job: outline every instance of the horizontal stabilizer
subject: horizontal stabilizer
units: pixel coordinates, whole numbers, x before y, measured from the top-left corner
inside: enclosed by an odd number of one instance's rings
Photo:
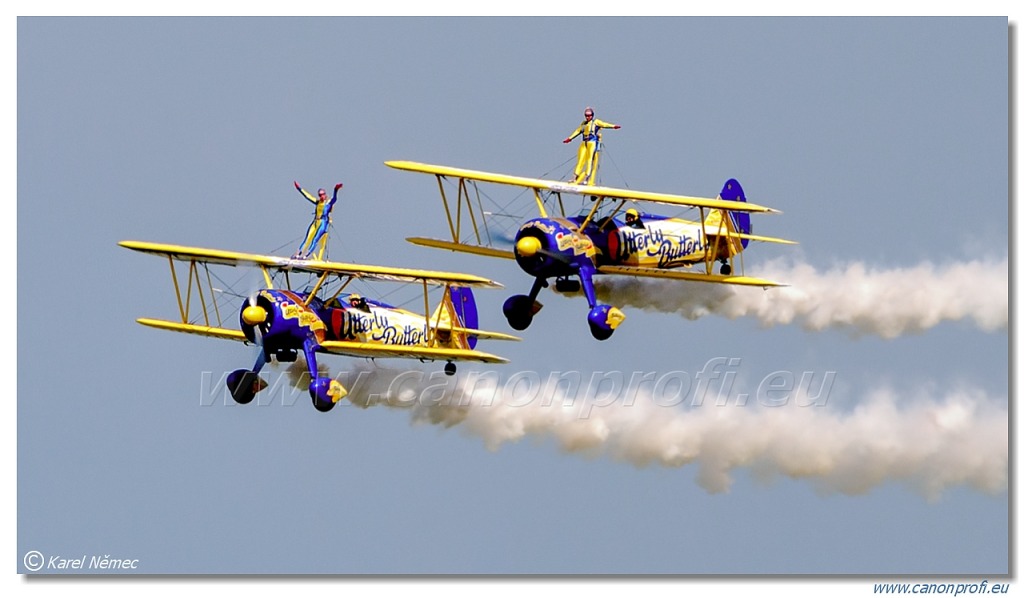
[[[475,336],[481,339],[496,340],[519,341],[523,340],[519,337],[503,333],[462,327],[451,327],[443,324],[439,326],[431,327],[438,330],[447,331],[465,334],[468,336]]]
[[[798,242],[790,240],[779,238],[734,232],[719,235],[712,231],[709,231],[707,236],[712,237],[719,236],[724,237],[728,236],[734,238],[745,239],[754,241],[794,245],[798,244]]]

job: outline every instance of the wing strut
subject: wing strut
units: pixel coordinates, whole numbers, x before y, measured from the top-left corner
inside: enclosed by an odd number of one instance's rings
[[[451,218],[450,209],[446,196],[443,184],[442,175],[437,175],[436,177],[438,184],[440,193],[444,206],[448,223],[452,237],[455,242],[459,242],[454,225]]]
[[[189,285],[189,290],[191,290],[191,284],[192,276],[194,275],[199,298],[203,313],[204,321],[207,326],[210,326],[209,318],[204,296],[202,290],[198,268],[195,261],[192,261],[190,265],[189,278],[190,276]]]
[[[429,340],[431,338],[430,317],[430,311],[429,304],[428,291],[426,281],[423,281],[423,291],[425,312],[424,313],[424,318],[426,329],[426,334],[425,338]]]
[[[308,307],[310,303],[319,291],[321,287],[326,280],[330,273],[325,271],[319,278],[313,289],[310,291],[303,304],[304,306]]]
[[[205,295],[202,289],[202,279],[199,270],[199,263],[205,268],[208,287],[214,308],[218,326],[222,325],[221,319],[216,301],[211,275],[206,264],[193,259],[189,260],[187,280],[186,297],[182,300],[179,283],[173,257],[168,256],[170,270],[180,317],[183,324],[188,324],[191,308],[191,301],[193,282],[197,292],[202,311],[203,319],[207,327],[211,326]]]
[[[535,198],[539,212],[539,215],[544,218],[549,217],[543,203],[542,199],[540,196],[540,192],[538,188],[533,188]]]
[[[461,237],[461,207],[464,199],[473,229],[476,240],[478,244],[482,242],[480,236],[465,178],[459,179],[459,194],[457,210],[456,233]],[[479,202],[479,191],[477,187],[477,198]]]
[[[329,303],[333,299],[337,298],[353,279],[353,277],[349,276],[347,278],[339,275],[339,281],[345,279],[339,288],[325,303]]]
[[[260,269],[264,277],[268,289],[273,289],[274,287],[273,282],[272,284],[272,279],[266,266],[260,263]]]
[[[591,221],[593,217],[599,208],[605,197],[597,197],[591,210],[586,218],[580,226],[578,231],[583,231],[586,227]]]
[[[217,320],[218,326],[222,327],[223,323],[221,317],[219,313],[219,308],[217,300],[214,297],[214,289],[212,284],[212,280],[208,264],[203,263],[203,266],[207,274],[208,286],[210,290],[211,296],[211,302],[212,302]]]

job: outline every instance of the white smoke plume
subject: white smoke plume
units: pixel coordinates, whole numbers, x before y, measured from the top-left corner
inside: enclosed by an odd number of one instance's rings
[[[853,410],[841,410],[799,391],[783,403],[702,401],[672,404],[644,387],[612,393],[574,393],[550,381],[533,385],[513,383],[513,376],[503,381],[496,375],[446,377],[417,371],[374,368],[343,381],[351,391],[348,399],[360,407],[383,405],[410,410],[412,423],[454,427],[481,439],[490,451],[526,438],[555,441],[564,452],[607,457],[639,467],[697,467],[697,482],[710,493],[729,491],[735,469],[747,469],[756,479],[768,481],[777,476],[808,480],[822,493],[862,494],[888,482],[904,483],[932,501],[952,486],[965,485],[993,495],[1006,490],[1008,470],[1008,412],[1005,398],[996,399],[974,391],[956,390],[937,397],[920,396],[909,398],[884,389],[867,396]]]
[[[854,335],[876,335],[887,339],[924,331],[946,321],[972,320],[977,327],[985,331],[1005,330],[1008,322],[1008,258],[1000,260],[981,260],[937,266],[926,262],[913,267],[882,270],[857,262],[836,266],[822,272],[807,264],[788,265],[782,261],[772,261],[757,268],[757,275],[791,285],[786,287],[763,289],[681,281],[610,277],[601,277],[594,283],[600,300],[621,307],[632,307],[666,313],[677,313],[690,320],[712,314],[730,318],[755,317],[764,327],[797,323],[807,330],[844,329]]]

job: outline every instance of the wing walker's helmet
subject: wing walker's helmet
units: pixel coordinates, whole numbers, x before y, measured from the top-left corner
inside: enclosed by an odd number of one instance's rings
[[[585,118],[589,119],[594,117],[594,112],[593,108],[589,106],[585,108],[584,114]]]

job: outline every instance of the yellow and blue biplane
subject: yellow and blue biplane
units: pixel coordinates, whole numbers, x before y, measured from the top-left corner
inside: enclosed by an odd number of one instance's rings
[[[405,161],[389,161],[384,164],[396,169],[433,175],[437,179],[452,241],[419,237],[406,239],[417,245],[516,260],[520,268],[535,279],[529,294],[511,296],[502,308],[511,328],[524,331],[542,306],[536,298],[553,277],[556,291],[568,293],[583,291],[590,308],[588,321],[592,335],[599,340],[608,339],[626,317],[618,307],[597,303],[593,281],[594,275],[623,275],[761,287],[783,286],[783,283],[744,275],[743,252],[750,241],[795,244],[789,240],[752,234],[750,216],[754,213],[778,213],[773,209],[748,202],[739,181],[728,179],[717,198],[701,198],[523,177]],[[503,239],[494,233],[496,219],[515,217],[498,209],[484,209],[478,182],[508,185],[532,191],[539,215],[520,225],[513,239]],[[698,220],[652,214],[631,207],[623,211],[627,203],[642,206],[647,203],[699,210]],[[593,205],[574,216],[567,215],[563,195],[587,197]],[[454,185],[455,218],[445,185]],[[511,248],[501,247],[502,241],[511,241]],[[605,205],[612,206],[609,213],[601,213]],[[721,264],[718,273],[713,272],[716,262]]]
[[[154,328],[237,341],[260,347],[253,368],[236,370],[227,376],[227,387],[236,403],[247,404],[267,385],[258,374],[269,361],[294,362],[302,352],[310,375],[309,391],[313,404],[319,411],[326,412],[349,393],[339,381],[318,374],[317,353],[324,353],[367,358],[395,357],[446,361],[445,374],[455,374],[455,361],[506,363],[504,358],[474,349],[477,339],[520,340],[515,336],[477,329],[478,317],[472,288],[502,288],[500,284],[485,278],[466,274],[296,259],[136,241],[121,241],[120,246],[168,259],[181,321],[141,318],[137,322]],[[261,271],[265,286],[245,296],[238,311],[239,329],[224,327],[218,294],[224,296],[224,290],[214,287],[210,266],[254,266]],[[344,293],[353,280],[413,283],[422,289],[424,313],[419,314],[353,293]],[[309,275],[310,285],[302,291],[292,290],[291,276]],[[431,314],[428,287],[443,287],[439,303]],[[175,262],[187,263],[186,283],[181,286]]]

